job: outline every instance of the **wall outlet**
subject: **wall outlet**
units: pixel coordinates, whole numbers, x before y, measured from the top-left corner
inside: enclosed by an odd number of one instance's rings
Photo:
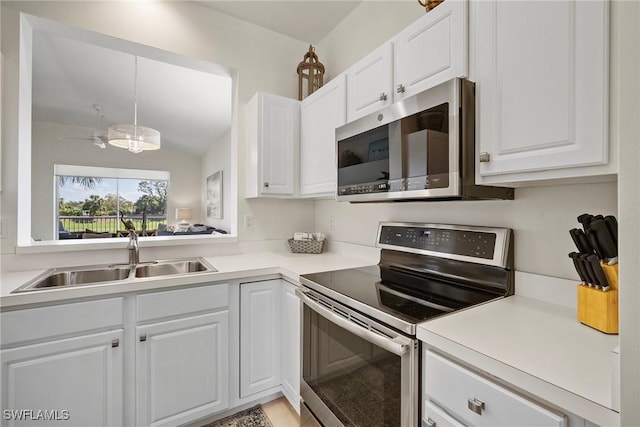
[[[0,218],[0,239],[4,239],[7,238],[7,231],[8,233],[7,226],[7,222],[6,218]]]
[[[329,227],[330,231],[335,231],[335,220],[333,216],[331,216],[329,220]]]
[[[250,231],[254,229],[254,219],[253,215],[244,215],[243,219],[244,229],[246,231]]]

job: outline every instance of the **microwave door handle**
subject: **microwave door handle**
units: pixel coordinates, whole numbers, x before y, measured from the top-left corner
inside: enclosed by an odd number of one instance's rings
[[[398,356],[402,356],[410,349],[410,345],[404,344],[400,344],[392,339],[380,335],[362,327],[340,316],[322,306],[307,296],[300,289],[295,291],[301,299],[303,303],[323,317],[340,327],[357,336]]]

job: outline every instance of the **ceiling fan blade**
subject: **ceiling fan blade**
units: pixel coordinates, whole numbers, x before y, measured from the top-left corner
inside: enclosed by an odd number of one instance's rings
[[[57,140],[85,140],[92,141],[96,139],[93,137],[58,137]]]

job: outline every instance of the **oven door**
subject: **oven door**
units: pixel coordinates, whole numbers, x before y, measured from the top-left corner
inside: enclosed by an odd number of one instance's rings
[[[302,301],[302,364],[301,395],[303,402],[318,420],[326,427],[345,426],[371,426],[416,427],[418,420],[418,360],[419,354],[417,340],[407,337],[344,306],[312,290],[302,287],[296,291]]]

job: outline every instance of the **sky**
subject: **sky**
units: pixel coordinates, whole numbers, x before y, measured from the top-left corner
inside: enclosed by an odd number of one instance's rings
[[[110,178],[103,178],[96,188],[90,189],[83,189],[81,185],[73,184],[69,182],[63,187],[59,188],[58,198],[63,198],[65,202],[72,201],[83,201],[87,199],[92,195],[97,195],[103,197],[110,193],[115,194],[119,191],[120,196],[134,203],[142,194],[137,191],[140,180],[134,179],[120,179],[116,189],[116,179]]]

